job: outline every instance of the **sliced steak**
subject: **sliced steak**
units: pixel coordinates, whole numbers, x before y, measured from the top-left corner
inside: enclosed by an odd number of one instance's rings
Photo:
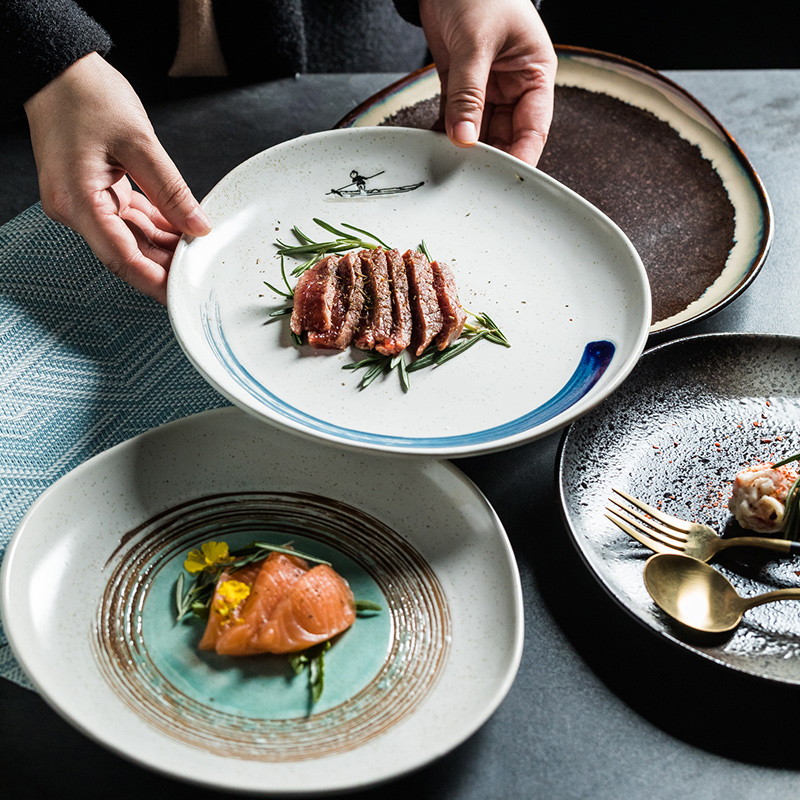
[[[293,306],[291,317],[291,329],[298,337],[305,331],[323,333],[331,329],[333,310],[337,293],[337,258],[332,255],[323,259],[301,275],[295,287]]]
[[[381,354],[391,356],[397,355],[410,345],[412,332],[412,318],[409,300],[409,290],[405,264],[397,249],[386,251],[386,256],[390,289],[392,322],[390,334],[382,341],[376,338],[375,349]]]
[[[434,283],[432,269],[426,257],[421,252],[408,250],[403,256],[408,280],[409,298],[413,323],[411,347],[416,356],[420,356],[442,328],[442,316]]]
[[[441,262],[435,261],[430,264],[433,275],[433,281],[442,317],[442,328],[435,337],[433,341],[438,350],[443,350],[459,338],[463,330],[467,317],[458,299],[454,275],[448,264]]]
[[[308,331],[308,343],[317,348],[342,350],[350,343],[356,326],[360,318],[364,299],[363,290],[363,278],[359,256],[349,252],[338,261],[336,271],[336,291],[331,314],[331,324],[327,332]]]
[[[363,350],[373,349],[377,342],[384,342],[392,333],[392,303],[387,259],[384,249],[375,250],[364,250],[359,253],[364,279],[364,304],[360,322],[353,340],[354,345]]]

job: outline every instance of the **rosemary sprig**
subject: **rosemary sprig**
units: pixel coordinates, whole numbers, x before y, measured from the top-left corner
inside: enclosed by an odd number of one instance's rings
[[[262,542],[255,542],[240,550],[233,560],[224,566],[228,569],[238,569],[255,561],[265,558],[269,553],[274,552],[297,557],[315,563],[324,564],[330,566],[330,562],[310,554],[298,551],[289,545],[278,545]]]
[[[312,705],[320,699],[324,688],[324,676],[325,670],[324,655],[331,646],[330,640],[302,652],[290,655],[288,660],[295,675],[300,675],[307,667],[309,671],[309,680],[310,699]]]
[[[407,372],[413,372],[424,368],[438,366],[459,355],[460,355],[479,341],[487,337],[487,332],[481,331],[465,338],[462,336],[458,340],[448,347],[441,351],[428,349],[418,358],[407,366]]]
[[[327,641],[301,652],[289,655],[289,663],[294,675],[300,675],[307,667],[309,671],[309,690],[312,706],[320,699],[324,688],[325,668],[324,654],[331,648],[331,640]],[[356,614],[362,616],[366,613],[376,613],[382,611],[382,605],[369,600],[355,600]]]
[[[356,611],[357,615],[360,615],[367,612],[378,612],[382,610],[382,606],[379,604],[369,600],[363,599],[365,600],[355,600]]]
[[[210,573],[201,573],[192,583],[189,588],[185,590],[185,576],[182,572],[176,581],[175,594],[176,616],[176,624],[180,623],[184,618],[191,614],[202,617],[207,616],[218,574],[212,577]]]
[[[783,538],[795,541],[800,541],[800,475],[794,482],[788,491],[784,506],[785,510],[781,533]],[[773,468],[778,468],[796,461],[800,461],[800,453],[796,453],[773,464]]]
[[[285,291],[277,288],[265,280],[263,283],[275,293],[288,299],[294,299],[294,290],[288,281],[285,270],[285,260],[284,255],[281,255],[281,275],[286,289]],[[280,313],[285,313],[287,309],[283,309]],[[280,312],[273,312],[272,316],[276,315]],[[287,311],[291,311],[290,307]]]
[[[292,270],[292,275],[298,276],[309,269],[316,263],[328,255],[346,252],[355,249],[376,249],[380,247],[391,249],[388,245],[375,235],[369,232],[343,222],[340,226],[349,230],[342,230],[318,218],[312,220],[320,227],[337,237],[333,240],[323,241],[315,241],[296,226],[292,227],[292,232],[299,241],[298,245],[289,245],[277,239],[278,255],[299,258],[308,257]]]
[[[390,368],[391,369],[397,368],[402,390],[407,393],[410,389],[410,383],[407,366],[405,360],[404,350],[393,358]]]
[[[430,346],[423,354],[407,364],[404,351],[396,356],[387,356],[377,353],[372,353],[363,359],[343,365],[343,369],[354,370],[363,368],[367,370],[358,387],[363,390],[380,376],[397,369],[404,393],[410,390],[409,374],[425,368],[439,366],[460,355],[483,339],[505,347],[511,346],[507,338],[488,315],[484,312],[473,316],[477,323],[465,325],[464,331],[457,341],[442,351]]]
[[[444,350],[429,349],[419,357],[407,364],[405,350],[394,356],[387,356],[374,352],[360,360],[346,364],[341,368],[349,370],[365,369],[359,384],[359,390],[365,389],[381,376],[397,371],[403,393],[410,390],[409,373],[425,368],[441,365],[464,352],[482,339],[506,347],[511,346],[507,338],[485,311],[475,315],[468,311],[475,321],[467,324],[458,340]],[[312,218],[315,224],[335,236],[334,240],[319,242],[314,240],[296,226],[291,229],[300,244],[289,245],[277,240],[276,244],[281,260],[281,272],[287,291],[279,289],[266,282],[264,283],[280,296],[293,299],[294,291],[287,281],[284,257],[308,258],[292,270],[292,275],[298,276],[326,256],[357,249],[391,248],[375,234],[347,223],[342,223],[338,228],[318,218]],[[433,260],[426,243],[423,239],[417,247],[429,261]],[[292,311],[291,307],[285,307],[271,312],[270,316],[275,317],[287,315]],[[302,345],[302,338],[292,332],[292,338],[296,345]]]
[[[391,249],[391,247],[374,234],[361,228],[346,223],[342,223],[342,227],[346,228],[352,231],[365,235],[378,244],[376,245],[371,245],[369,249],[375,249],[376,246],[382,247],[386,249]],[[345,239],[349,237],[352,238],[352,235],[338,230],[332,226],[317,218],[313,218],[315,223],[338,236]],[[362,238],[357,241],[363,242]]]
[[[497,325],[489,316],[485,311],[480,313],[471,315],[477,320],[478,326],[465,325],[465,329],[477,332],[486,332],[485,338],[493,343],[507,347],[511,347],[510,343],[507,338],[502,332]]]
[[[785,458],[780,461],[773,464],[773,468],[778,468],[782,466],[786,465],[794,461],[800,461],[800,452]]]
[[[324,654],[330,646],[330,641],[326,641],[323,645],[298,653],[289,655],[289,664],[295,675],[300,675],[306,668],[310,669],[308,682],[310,694],[310,705],[315,704],[321,696],[324,688]]]
[[[374,352],[363,359],[343,365],[342,369],[355,370],[364,368],[366,371],[359,384],[360,389],[366,388],[379,376],[397,369],[402,389],[405,393],[411,388],[408,376],[408,368],[405,362],[405,350],[400,353],[394,356],[389,356]]]
[[[274,292],[292,302],[294,298],[294,290],[287,278],[285,270],[285,260],[283,255],[281,255],[281,273],[286,290],[279,289],[268,282],[264,280],[264,284]],[[293,304],[274,310],[269,313],[270,318],[273,318],[291,315],[293,310]],[[302,346],[302,337],[293,331],[290,331],[291,338],[295,345]]]
[[[787,494],[782,531],[783,538],[795,541],[800,540],[800,509],[798,505],[800,502],[800,476],[791,487]]]

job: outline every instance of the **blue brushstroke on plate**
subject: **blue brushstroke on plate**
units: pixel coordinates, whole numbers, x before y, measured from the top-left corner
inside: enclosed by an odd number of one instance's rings
[[[602,376],[612,361],[616,349],[614,343],[604,340],[592,341],[585,345],[581,360],[570,378],[554,396],[533,410],[509,422],[482,430],[453,436],[435,437],[403,437],[356,430],[331,423],[308,414],[287,403],[263,386],[239,361],[226,338],[221,321],[218,302],[211,298],[201,310],[202,321],[208,345],[231,377],[258,403],[287,421],[291,421],[311,431],[356,443],[373,443],[408,449],[454,447],[464,447],[503,440],[537,427],[572,407],[589,392]]]

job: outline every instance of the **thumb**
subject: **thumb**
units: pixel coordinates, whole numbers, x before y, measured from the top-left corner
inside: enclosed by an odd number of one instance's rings
[[[141,189],[150,201],[176,230],[194,236],[203,236],[211,230],[211,221],[191,192],[177,168],[155,137],[148,145],[130,152],[122,162],[129,175]]]
[[[455,145],[462,147],[470,147],[478,141],[481,129],[486,100],[486,88],[491,67],[491,58],[478,53],[453,51],[450,55],[450,63],[446,81],[441,82],[446,85],[445,112],[445,125],[448,136]]]

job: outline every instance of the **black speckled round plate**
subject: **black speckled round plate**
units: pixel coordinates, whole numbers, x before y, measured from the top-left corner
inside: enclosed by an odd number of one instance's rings
[[[761,180],[738,145],[707,109],[681,87],[653,69],[621,57],[581,48],[560,46],[553,125],[539,168],[590,201],[620,226],[637,248],[647,272],[653,299],[651,339],[663,338],[688,324],[716,313],[749,286],[766,258],[772,235],[772,210]],[[365,101],[339,122],[337,127],[384,125],[431,128],[438,116],[439,80],[433,65],[405,77]]]
[[[710,525],[726,537],[743,533],[726,507],[732,481],[742,466],[758,461],[774,461],[800,450],[800,337],[753,334],[714,334],[685,338],[647,350],[625,384],[603,404],[567,429],[560,444],[558,463],[562,512],[575,544],[591,571],[616,601],[642,623],[672,641],[718,663],[751,675],[800,685],[800,607],[790,601],[767,604],[748,611],[738,629],[731,635],[706,637],[685,629],[658,609],[645,589],[641,571],[652,552],[618,529],[604,514],[612,488],[621,489],[674,515]],[[775,556],[766,550],[726,549],[712,563],[745,595],[758,594],[781,587],[800,586],[800,558]]]

